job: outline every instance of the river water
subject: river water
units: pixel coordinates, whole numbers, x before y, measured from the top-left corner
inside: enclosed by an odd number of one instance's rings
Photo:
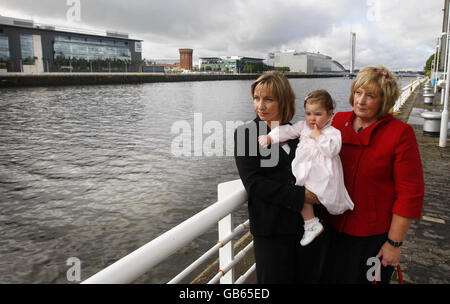
[[[247,121],[254,118],[250,88],[251,81],[213,81],[203,82],[159,83],[116,86],[84,86],[0,89],[0,283],[69,283],[67,275],[70,265],[65,264],[71,256],[81,260],[81,281],[87,278],[158,236],[216,201],[218,183],[239,179],[233,157],[226,152],[226,145],[234,144],[224,136],[227,123],[237,121]],[[209,121],[223,126],[224,134],[223,153],[211,156],[194,154],[194,144],[191,155],[174,156],[172,143],[179,133],[174,126],[185,125],[191,126],[194,135],[194,117],[200,118],[202,127]],[[139,279],[138,283],[165,283],[217,242],[217,229],[215,228]],[[349,110],[348,98],[351,80],[344,78],[322,79],[290,79],[297,97],[297,113],[293,121],[303,120],[303,98],[313,89],[326,88],[337,102],[337,111]],[[246,219],[246,205],[236,213],[236,225]],[[203,134],[204,141],[209,134]]]

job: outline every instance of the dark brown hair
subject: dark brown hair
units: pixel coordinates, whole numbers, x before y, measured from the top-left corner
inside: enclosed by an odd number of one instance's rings
[[[328,111],[326,112],[333,111],[335,107],[335,103],[330,94],[325,90],[315,90],[310,93],[305,99],[304,106],[306,109],[306,104],[309,103],[314,103],[318,102]]]

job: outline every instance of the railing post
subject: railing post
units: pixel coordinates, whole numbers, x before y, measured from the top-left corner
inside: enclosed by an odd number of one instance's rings
[[[222,269],[234,259],[233,240],[228,243],[219,250],[219,268]],[[242,187],[242,182],[239,180],[218,184],[218,200],[222,200],[235,191],[237,187]],[[230,213],[218,222],[218,234],[219,240],[223,239],[233,231],[233,227],[232,214]],[[233,284],[235,280],[234,273],[234,268],[226,273],[220,280],[220,284]]]
[[[233,241],[229,241],[226,245],[219,249],[219,268],[222,269],[233,260],[234,256],[233,249]],[[218,230],[219,240],[223,239],[227,235],[232,232],[232,215],[230,214],[219,221],[218,226]],[[234,269],[230,269],[220,280],[221,284],[234,284]]]

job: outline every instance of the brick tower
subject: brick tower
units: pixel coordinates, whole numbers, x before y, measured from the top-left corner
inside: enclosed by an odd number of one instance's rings
[[[192,57],[193,49],[179,49],[180,55],[180,67],[183,69],[188,70],[192,70],[193,65],[192,64]]]

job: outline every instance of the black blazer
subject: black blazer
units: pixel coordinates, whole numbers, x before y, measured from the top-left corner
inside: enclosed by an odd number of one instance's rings
[[[234,133],[234,155],[239,175],[248,194],[248,207],[251,233],[255,236],[299,235],[303,228],[303,220],[300,213],[303,207],[305,187],[295,186],[295,179],[291,170],[291,163],[294,158],[299,139],[286,141],[290,148],[289,156],[278,143],[274,148],[278,148],[279,158],[275,166],[271,167],[261,166],[261,161],[270,159],[272,155],[261,155],[268,151],[259,146],[257,138],[260,134],[267,134],[270,130],[266,124],[258,118],[237,128]],[[266,128],[259,130],[259,124]]]

